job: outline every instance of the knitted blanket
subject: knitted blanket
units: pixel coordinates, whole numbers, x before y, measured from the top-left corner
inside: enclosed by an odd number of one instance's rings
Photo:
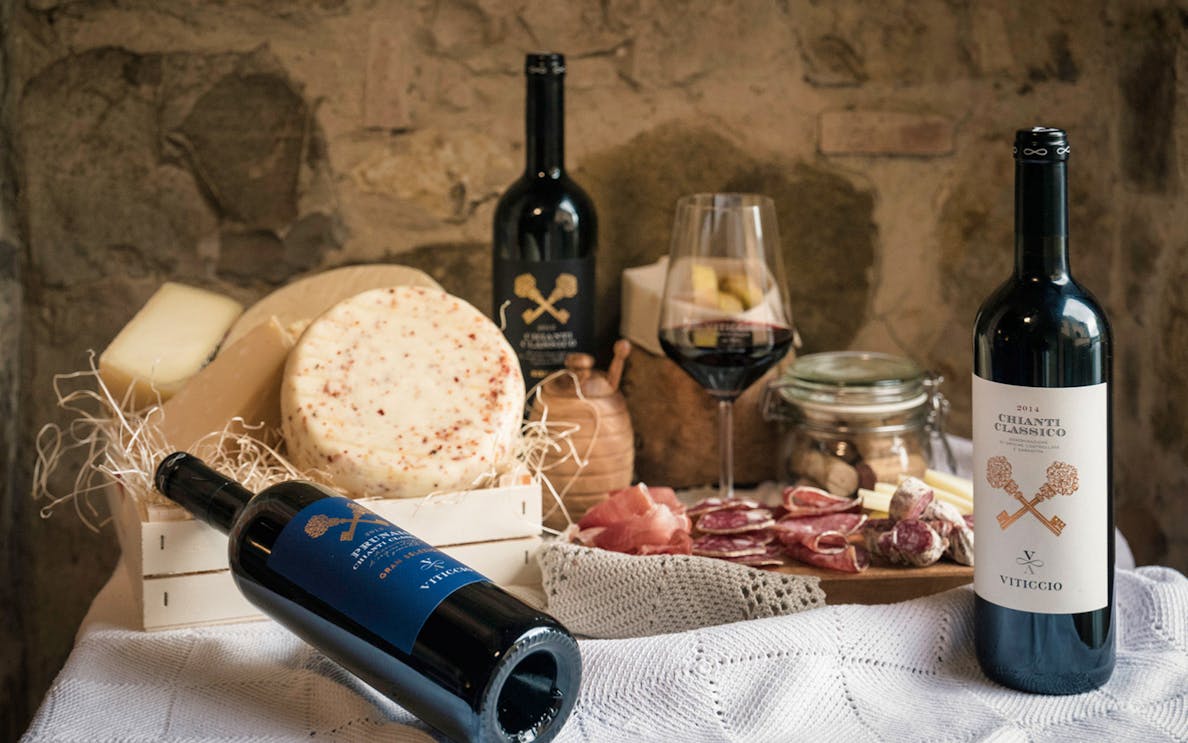
[[[1113,678],[1100,690],[1071,697],[1044,697],[1014,692],[992,684],[979,673],[973,656],[971,630],[972,592],[968,587],[896,605],[819,607],[797,613],[634,639],[581,641],[585,677],[576,710],[557,740],[565,742],[834,741],[1188,741],[1188,579],[1171,569],[1148,567],[1117,572],[1118,660]],[[69,659],[24,738],[27,743],[117,741],[308,741],[312,739],[422,741],[434,739],[407,712],[385,699],[271,621],[145,634],[128,628],[126,572],[120,567],[98,599]],[[625,601],[615,605],[624,626],[647,625],[654,601]]]

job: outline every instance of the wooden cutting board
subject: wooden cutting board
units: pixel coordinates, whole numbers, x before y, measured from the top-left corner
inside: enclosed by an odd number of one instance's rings
[[[828,604],[887,604],[937,593],[972,582],[974,568],[945,561],[924,568],[896,566],[873,562],[863,573],[855,574],[827,570],[799,564],[788,565],[772,569],[777,572],[818,577]]]

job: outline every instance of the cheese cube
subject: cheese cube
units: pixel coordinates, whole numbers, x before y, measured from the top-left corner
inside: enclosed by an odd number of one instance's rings
[[[123,400],[132,390],[127,404],[136,409],[170,398],[212,358],[224,336],[244,308],[232,299],[209,291],[174,283],[165,283],[120,332],[99,358],[99,372],[103,382],[117,400]]]
[[[280,426],[280,392],[285,362],[295,340],[274,316],[222,350],[214,361],[193,376],[178,393],[162,405],[163,420],[161,429],[168,444],[175,450],[185,450],[202,457],[213,453],[214,439],[209,450],[198,451],[197,442],[209,433],[223,431],[233,418],[241,418],[246,425],[264,424],[262,428],[252,431],[253,436],[263,441],[275,440]],[[246,430],[239,426],[235,432]]]

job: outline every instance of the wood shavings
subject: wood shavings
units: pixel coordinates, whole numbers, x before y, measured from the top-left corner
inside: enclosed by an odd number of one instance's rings
[[[156,464],[173,451],[159,429],[162,418],[160,402],[133,412],[130,392],[118,400],[99,376],[95,352],[89,352],[89,369],[55,376],[53,382],[58,405],[71,419],[64,427],[54,423],[44,425],[37,435],[32,497],[37,501],[46,501],[39,514],[45,519],[65,503],[73,506],[81,521],[94,532],[111,519],[94,503],[94,496],[115,483],[140,504],[168,505],[172,503],[152,487]],[[222,431],[213,431],[200,439],[194,448],[203,450],[207,463],[255,492],[286,479],[313,479],[327,484],[323,473],[298,471],[276,448],[261,440],[273,435],[236,417]],[[73,484],[65,494],[52,491],[51,479],[65,458],[76,451],[83,457]]]

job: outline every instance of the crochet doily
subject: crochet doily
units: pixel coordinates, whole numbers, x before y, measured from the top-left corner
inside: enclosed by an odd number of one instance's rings
[[[555,541],[544,546],[539,555],[548,610],[574,633],[597,638],[632,638],[681,631],[751,619],[787,615],[825,605],[825,597],[817,578],[767,572],[715,559],[682,555],[632,556]]]

